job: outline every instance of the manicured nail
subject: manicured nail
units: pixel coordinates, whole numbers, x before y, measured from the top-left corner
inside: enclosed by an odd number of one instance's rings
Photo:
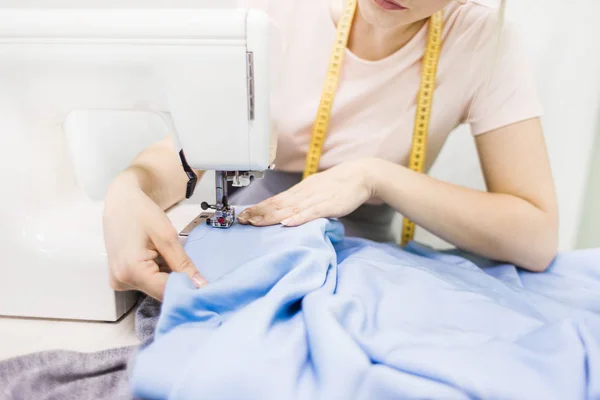
[[[253,217],[249,221],[253,224],[254,224],[258,223],[263,220],[263,216],[259,216],[261,215]]]
[[[196,273],[192,278],[192,280],[196,288],[200,288],[204,286],[208,283],[202,276],[200,273]]]
[[[287,226],[292,222],[292,218],[288,218],[286,219],[282,221],[281,220],[281,225]]]
[[[246,220],[250,217],[250,212],[247,210],[245,210],[239,214],[238,217],[239,219]]]

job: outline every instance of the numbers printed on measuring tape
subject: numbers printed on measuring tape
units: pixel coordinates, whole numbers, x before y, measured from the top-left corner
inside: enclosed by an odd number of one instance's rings
[[[338,87],[350,32],[357,8],[357,0],[346,0],[346,7],[338,23],[333,51],[331,55],[324,85],[317,113],[307,154],[303,177],[305,178],[318,172],[324,143],[328,129],[335,95]],[[423,63],[417,103],[412,145],[409,160],[409,168],[418,172],[423,172],[427,145],[427,140],[433,95],[435,89],[437,68],[441,46],[441,38],[443,26],[443,15],[441,11],[431,17],[429,23],[429,30]],[[415,226],[413,222],[404,218],[401,238],[403,246],[414,237]]]
[[[443,26],[443,16],[441,11],[431,16],[429,24],[429,31],[425,53],[423,60],[421,80],[417,100],[417,109],[415,117],[413,137],[412,145],[409,160],[409,169],[422,173],[424,169],[427,146],[427,142],[433,97],[433,94],[435,89],[437,69],[441,47],[441,38]],[[404,217],[401,239],[403,247],[413,239],[415,231],[415,223]]]

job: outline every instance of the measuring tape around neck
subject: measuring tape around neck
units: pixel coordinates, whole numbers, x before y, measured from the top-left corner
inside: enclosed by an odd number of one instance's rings
[[[334,47],[331,55],[318,110],[307,154],[303,177],[306,178],[317,173],[330,120],[333,103],[338,86],[351,28],[357,8],[357,0],[346,0],[346,7],[337,25]],[[409,169],[419,172],[423,172],[425,160],[427,140],[432,101],[435,87],[437,67],[441,48],[441,38],[443,26],[443,11],[439,11],[430,18],[427,42],[422,68],[420,85],[418,94],[412,145],[409,160]],[[403,246],[414,237],[415,226],[413,222],[404,218],[401,239]]]
[[[330,57],[326,78],[321,97],[316,119],[313,127],[312,134],[307,155],[303,177],[305,178],[318,172],[320,158],[322,153],[323,145],[328,128],[333,103],[336,91],[338,86],[350,32],[356,11],[357,7],[357,0],[347,0],[346,7],[338,22],[333,51]]]
[[[412,145],[409,160],[409,168],[420,173],[424,170],[427,143],[433,96],[436,84],[436,77],[437,69],[441,47],[441,39],[443,27],[443,12],[439,11],[430,18],[429,29],[426,48],[422,67],[421,78],[417,100]],[[413,239],[415,230],[415,223],[404,217],[401,240],[402,246],[404,246]]]

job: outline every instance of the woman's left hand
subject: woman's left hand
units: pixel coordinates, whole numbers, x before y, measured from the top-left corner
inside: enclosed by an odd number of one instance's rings
[[[372,167],[368,160],[359,160],[341,164],[323,172],[311,176],[284,192],[247,209],[238,216],[239,223],[258,226],[267,226],[281,223],[286,226],[298,226],[319,218],[337,218],[345,216],[352,212],[372,197],[374,193],[373,186],[368,177]]]

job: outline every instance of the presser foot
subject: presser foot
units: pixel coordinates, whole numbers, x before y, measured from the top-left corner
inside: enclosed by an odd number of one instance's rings
[[[211,212],[211,211],[203,212],[191,221],[183,230],[179,232],[179,236],[187,238],[196,227],[204,223],[215,228],[229,228],[235,223],[235,210],[232,206],[227,210]]]
[[[227,199],[225,196],[222,201],[224,202],[217,205],[210,205],[206,202],[202,202],[201,207],[204,211],[209,209],[216,210],[210,216],[206,218],[206,224],[213,227],[218,228],[229,228],[234,224],[235,220],[235,208],[227,204]]]
[[[216,228],[229,228],[234,224],[235,220],[235,211],[234,207],[229,207],[226,209],[220,210],[216,210],[212,216],[206,219],[206,224]]]

